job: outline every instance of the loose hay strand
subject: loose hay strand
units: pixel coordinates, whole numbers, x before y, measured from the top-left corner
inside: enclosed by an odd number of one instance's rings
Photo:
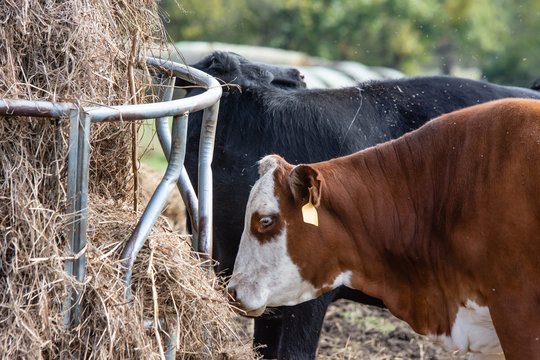
[[[160,358],[165,359],[162,343],[161,345],[161,338],[159,332],[160,327],[159,324],[159,311],[158,298],[155,281],[153,265],[154,251],[152,247],[150,254],[148,267],[147,271],[147,275],[151,280],[152,299],[153,307],[153,314],[154,328],[159,350]]]

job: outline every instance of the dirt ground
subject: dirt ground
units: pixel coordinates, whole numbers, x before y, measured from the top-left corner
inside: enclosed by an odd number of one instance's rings
[[[317,360],[350,360],[355,359],[378,360],[407,360],[411,359],[430,360],[466,360],[469,356],[454,353],[443,346],[415,333],[406,323],[396,318],[385,309],[360,304],[347,300],[338,300],[329,307],[324,322],[317,355]],[[242,325],[249,337],[252,333],[252,320],[239,317],[238,320]]]
[[[464,360],[468,358],[466,355],[453,353],[443,346],[415,333],[406,323],[396,318],[386,310],[360,304],[344,300],[340,300],[330,306],[325,319],[317,359],[333,360],[358,359],[369,359],[384,360],[388,359],[455,360]]]
[[[440,344],[435,343],[422,336],[415,334],[406,323],[396,318],[386,310],[368,306],[345,300],[339,300],[331,305],[327,311],[319,344],[317,360],[345,360],[356,359],[379,360],[406,360],[410,359],[431,360],[464,360],[468,358],[466,355],[453,353]],[[181,198],[175,189],[166,206],[165,213],[174,229],[178,231],[185,231],[185,211]],[[161,179],[162,175],[144,166],[141,170],[142,197],[149,199]],[[252,320],[238,316],[238,320],[244,328],[247,336],[252,336]]]

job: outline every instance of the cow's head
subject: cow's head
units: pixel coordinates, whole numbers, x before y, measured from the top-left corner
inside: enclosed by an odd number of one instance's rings
[[[217,78],[221,83],[236,85],[223,88],[223,96],[227,96],[230,92],[237,93],[239,90],[244,92],[249,90],[274,87],[284,89],[297,89],[306,87],[303,76],[296,68],[253,62],[236,53],[228,52],[216,51],[191,66]],[[186,86],[190,84],[178,78],[176,86]]]
[[[350,273],[340,267],[337,259],[330,256],[335,245],[331,243],[333,223],[331,217],[321,204],[321,197],[324,193],[325,184],[321,174],[312,166],[304,165],[292,166],[279,156],[271,155],[262,159],[259,163],[259,179],[252,188],[246,209],[245,224],[233,272],[233,277],[228,288],[238,306],[251,316],[257,316],[263,313],[266,307],[293,305],[312,299],[340,285],[347,284]],[[310,202],[310,191],[312,205],[318,210],[319,226],[304,221],[302,207]]]

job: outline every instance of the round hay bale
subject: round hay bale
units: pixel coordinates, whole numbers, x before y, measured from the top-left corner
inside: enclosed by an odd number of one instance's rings
[[[251,347],[240,341],[231,310],[219,287],[217,279],[208,279],[201,273],[199,260],[192,255],[184,238],[176,234],[162,221],[153,232],[148,244],[139,255],[133,278],[134,306],[126,304],[119,266],[121,250],[142,212],[132,212],[132,173],[130,163],[130,123],[92,124],[86,281],[80,285],[66,275],[64,265],[69,253],[67,231],[71,216],[66,214],[67,120],[0,117],[0,358],[44,359],[76,356],[93,359],[161,358],[165,332],[144,328],[144,319],[163,318],[167,329],[179,327],[176,337],[179,358],[226,358],[253,359]],[[148,101],[152,94],[144,87],[151,82],[145,70],[137,71],[133,77],[127,75],[136,58],[150,48],[163,47],[164,31],[159,19],[157,0],[64,0],[60,1],[13,0],[0,2],[0,98],[79,102],[83,106],[125,104]],[[64,326],[63,305],[71,285],[82,290],[82,323],[73,331]],[[130,89],[137,89],[134,97]]]

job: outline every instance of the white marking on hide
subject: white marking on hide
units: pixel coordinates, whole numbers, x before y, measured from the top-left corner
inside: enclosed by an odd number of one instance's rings
[[[459,308],[451,331],[451,336],[443,335],[430,336],[430,338],[443,342],[446,346],[452,350],[459,350],[462,352],[471,352],[469,359],[485,360],[490,359],[504,359],[501,346],[490,316],[489,309],[485,306],[480,306],[474,301],[468,300],[465,306]]]
[[[244,229],[250,229],[248,227],[251,215],[254,211],[259,211],[260,214],[275,214],[279,212],[279,204],[274,192],[274,179],[273,174],[278,165],[277,160],[270,156],[268,156],[259,161],[260,169],[265,171],[254,185],[251,191],[246,208],[245,219],[245,225]]]
[[[337,276],[332,284],[326,284],[321,288],[329,288],[334,289],[342,285],[346,286],[351,287],[351,283],[352,271],[344,271]]]

